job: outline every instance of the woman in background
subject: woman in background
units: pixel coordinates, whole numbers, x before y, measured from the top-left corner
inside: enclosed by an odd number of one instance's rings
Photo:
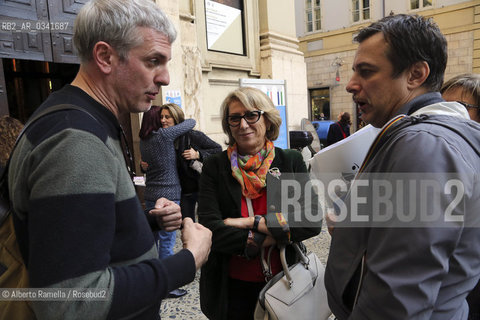
[[[197,201],[200,175],[204,160],[211,155],[223,151],[220,145],[206,136],[202,131],[192,130],[178,138],[175,142],[175,147],[177,151],[177,166],[181,187],[181,198],[180,205],[183,218],[189,217],[195,222],[195,208]]]
[[[455,101],[463,105],[467,110],[471,119],[477,122],[480,122],[480,74],[461,74],[445,82],[441,89],[442,97],[447,101]],[[469,313],[468,320],[480,320],[480,281],[466,298],[469,305]]]
[[[465,106],[469,114],[471,119],[477,122],[480,122],[480,74],[461,74],[445,82],[441,89],[442,97],[447,101],[456,101]]]
[[[23,128],[23,124],[18,120],[7,115],[5,115],[0,117],[0,176],[2,174],[14,146],[17,138]]]
[[[351,118],[349,112],[342,112],[338,117],[338,121],[330,125],[327,137],[327,146],[331,145],[335,143],[344,139],[350,135]]]
[[[154,208],[156,199],[163,197],[179,204],[181,195],[181,188],[176,166],[176,154],[174,144],[175,139],[193,129],[196,123],[194,119],[189,119],[185,120],[182,110],[175,104],[172,103],[161,106],[152,106],[150,110],[144,113],[140,133],[140,148],[142,160],[142,168],[146,173],[146,188],[144,193],[146,212]],[[158,248],[159,258],[164,259],[173,254],[173,248],[175,244],[176,236],[176,231],[170,232],[162,230],[155,234],[155,238]],[[168,297],[179,297],[187,294],[186,290],[181,289],[177,289],[169,293]]]

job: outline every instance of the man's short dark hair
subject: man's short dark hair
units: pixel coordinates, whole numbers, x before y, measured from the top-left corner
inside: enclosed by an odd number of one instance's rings
[[[430,74],[423,85],[433,91],[438,91],[442,85],[448,56],[447,51],[447,42],[437,25],[431,18],[427,18],[417,15],[398,14],[385,17],[380,20],[361,30],[354,40],[360,43],[378,32],[382,33],[388,45],[387,57],[393,65],[394,71],[393,78],[397,77],[404,71],[414,64],[418,62],[424,61],[428,63],[430,70]]]

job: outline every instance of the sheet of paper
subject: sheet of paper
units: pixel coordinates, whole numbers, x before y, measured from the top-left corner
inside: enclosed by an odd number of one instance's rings
[[[337,173],[339,177],[349,180],[355,175],[362,163],[372,143],[380,130],[368,124],[367,126],[358,131],[346,138],[336,143],[321,150],[317,153],[309,161],[311,168],[311,173],[319,179],[322,173]]]

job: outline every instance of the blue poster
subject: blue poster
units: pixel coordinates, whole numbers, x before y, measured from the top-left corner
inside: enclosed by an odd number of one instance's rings
[[[182,105],[181,94],[179,90],[170,90],[172,91],[167,91],[165,97],[166,103],[174,103],[180,107],[181,109],[182,107]]]
[[[240,79],[240,86],[248,86],[257,88],[264,92],[272,101],[275,107],[279,110],[282,121],[280,128],[279,137],[274,141],[274,145],[280,148],[285,149],[289,148],[289,136],[288,129],[287,108],[286,93],[285,84],[285,80],[261,79]]]
[[[275,146],[283,149],[287,149],[288,147],[288,138],[287,140],[288,134],[287,129],[286,110],[286,106],[282,105],[278,105],[280,106],[276,106],[277,110],[281,113],[280,114],[282,121],[280,128],[279,137],[274,142]]]

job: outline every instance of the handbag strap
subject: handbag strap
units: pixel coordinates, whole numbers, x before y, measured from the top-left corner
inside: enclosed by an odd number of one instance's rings
[[[279,246],[280,254],[280,259],[285,276],[288,282],[290,289],[293,285],[293,279],[289,271],[288,265],[286,259],[286,245]],[[264,273],[267,282],[272,277],[271,266],[271,261],[270,257],[273,250],[273,245],[269,250],[267,257],[267,260],[265,260],[265,254],[263,249],[261,252],[261,258],[262,270]],[[298,257],[300,258],[300,261],[305,267],[307,270],[309,268],[310,260],[299,247],[298,243],[291,243],[296,252]],[[266,269],[268,271],[266,274]]]
[[[265,256],[265,251],[262,247],[260,262],[261,262],[262,272],[265,278],[265,281],[268,282],[272,277],[273,276],[271,266],[271,254],[273,250],[274,246],[273,245],[269,248],[266,259]],[[282,261],[282,265],[283,267],[283,263]]]
[[[265,252],[264,248],[261,248],[260,253],[261,251],[261,256],[260,263],[261,261],[262,272],[264,275],[266,282],[272,277],[271,264],[271,253],[273,250],[273,246],[270,246],[270,247],[268,251],[267,257],[265,260]],[[247,209],[249,214],[249,218],[254,216],[254,211],[251,199],[247,197],[245,197],[247,205]]]
[[[265,249],[260,250],[261,252],[261,258],[260,260],[263,274],[267,283],[273,276],[272,272],[271,263],[271,254],[273,250],[274,246],[271,245],[265,258]],[[289,283],[289,286],[292,287],[293,283],[292,277],[289,272],[288,265],[286,259],[286,245],[279,246],[280,252],[280,259],[284,273]],[[291,243],[305,268],[308,269],[309,265],[309,259],[303,252],[300,248],[297,243]],[[246,196],[247,209],[250,217],[254,217],[254,211],[251,199]]]
[[[251,199],[247,197],[246,198],[247,208],[249,216],[249,217],[253,217],[254,215],[254,211]]]

